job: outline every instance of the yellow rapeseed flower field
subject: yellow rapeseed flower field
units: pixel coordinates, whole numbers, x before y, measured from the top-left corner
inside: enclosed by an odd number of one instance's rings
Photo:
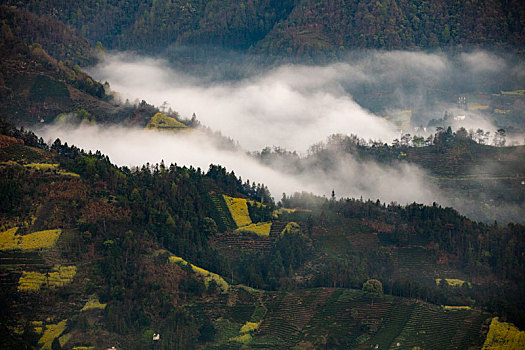
[[[55,164],[39,163],[29,163],[31,164],[26,164],[24,165],[25,167],[34,169],[39,170],[57,170],[59,166],[59,164]]]
[[[447,306],[449,305],[443,307],[445,308],[443,309],[452,311],[463,310],[469,310],[472,308],[469,306]]]
[[[465,283],[469,286],[471,285],[470,282],[466,282],[464,281],[460,279],[451,279],[447,278],[445,279],[449,286],[458,287],[462,287]],[[438,278],[436,280],[436,284],[439,285],[442,279]]]
[[[269,236],[272,224],[271,222],[263,222],[261,223],[253,223],[249,225],[237,228],[234,232],[240,232],[245,231],[249,232],[254,233],[260,236]]]
[[[300,230],[300,225],[295,222],[289,222],[282,231],[281,234],[295,234],[299,232]]]
[[[106,309],[104,308],[108,305],[105,303],[100,303],[97,297],[96,296],[92,296],[86,303],[82,309],[81,310],[81,311],[85,311],[95,309]]]
[[[224,199],[233,218],[237,226],[237,227],[241,227],[249,225],[252,223],[249,213],[246,199],[229,197],[230,196],[223,195]]]
[[[272,214],[273,218],[277,218],[276,219],[281,215],[286,213],[288,214],[292,213],[296,211],[296,209],[284,208],[280,208],[275,210],[274,210]]]
[[[42,334],[43,330],[43,322],[41,321],[32,321],[31,324],[33,326],[35,334]]]
[[[164,114],[159,112],[154,115],[151,119],[146,126],[146,129],[167,130],[171,130],[184,129],[188,127],[186,125],[176,120],[175,118],[167,116]]]
[[[62,334],[66,328],[67,319],[63,320],[57,324],[51,324],[47,325],[43,334],[38,343],[42,345],[41,349],[46,350],[51,349],[51,345],[54,339]]]
[[[58,265],[54,267],[53,271],[46,274],[38,272],[29,272],[23,271],[23,273],[19,280],[18,291],[38,291],[44,283],[49,287],[55,287],[62,286],[72,281],[76,273],[76,266],[64,266]]]
[[[22,240],[21,239],[19,235],[17,240],[16,232],[18,231],[18,227],[14,227],[12,228],[2,232],[0,232],[0,250],[18,249],[18,242]]]
[[[229,286],[227,282],[219,275],[206,270],[197,266],[190,264],[193,272],[199,274],[204,278],[204,282],[207,288],[209,285],[210,281],[214,281],[223,291],[223,292],[227,292]],[[181,258],[176,256],[170,256],[169,261],[173,263],[178,263],[184,265],[184,266],[188,264],[188,262]]]
[[[252,341],[252,337],[250,333],[246,333],[229,339],[229,341],[233,341],[245,344],[250,342]]]
[[[525,90],[516,90],[512,91],[500,91],[502,95],[520,95],[525,96]]]
[[[20,291],[38,291],[45,282],[46,278],[45,274],[37,272],[29,272],[23,271],[22,275],[19,279],[19,281],[17,289]]]
[[[77,270],[76,266],[64,266],[58,265],[54,267],[54,271],[49,273],[48,282],[50,287],[62,286],[66,284],[71,282],[76,274],[76,270]]]
[[[514,350],[525,349],[525,332],[520,330],[510,323],[503,322],[499,322],[499,318],[497,317],[492,319],[487,337],[483,346],[482,350],[494,350],[503,349]]]
[[[59,337],[59,340],[61,347],[65,347],[63,346],[71,339],[72,335],[70,332]]]
[[[80,175],[72,172],[62,171],[64,170],[59,170],[58,174],[64,176],[68,176],[78,178],[80,178]]]
[[[240,332],[241,333],[246,333],[255,331],[259,327],[259,323],[255,322],[246,322],[246,324],[241,327]]]
[[[0,250],[11,250],[16,249],[29,250],[33,250],[53,247],[61,233],[60,229],[40,231],[25,235],[15,235],[19,227],[15,227],[0,233]]]

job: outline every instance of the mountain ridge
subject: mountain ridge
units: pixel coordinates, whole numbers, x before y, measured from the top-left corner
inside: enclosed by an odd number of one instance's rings
[[[110,49],[150,52],[164,50],[168,47],[206,46],[245,50],[258,54],[327,59],[333,58],[349,49],[373,48],[378,49],[424,49],[441,48],[445,50],[463,47],[506,48],[522,52],[525,35],[525,7],[522,2],[515,0],[507,1],[485,0],[481,3],[452,0],[440,1],[387,0],[374,2],[360,1],[303,0],[295,1],[246,0],[238,2],[192,1],[142,0],[131,5],[121,0],[115,0],[102,3],[87,1],[59,4],[49,1],[33,1],[23,2],[12,0],[7,3],[26,8],[38,14],[50,14],[73,26],[93,43],[100,41]]]

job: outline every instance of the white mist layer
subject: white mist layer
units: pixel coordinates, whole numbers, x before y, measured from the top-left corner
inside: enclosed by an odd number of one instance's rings
[[[247,77],[232,81],[210,78],[205,66],[197,75],[175,69],[166,60],[123,53],[108,55],[96,66],[89,69],[91,74],[101,81],[108,81],[121,98],[132,101],[141,100],[160,106],[166,103],[185,118],[190,118],[194,112],[203,124],[239,142],[244,149],[254,151],[269,146],[278,146],[303,153],[311,145],[335,133],[355,134],[364,139],[380,140],[389,143],[400,135],[394,124],[370,112],[355,102],[349,91],[367,91],[372,85],[371,97],[389,96],[407,108],[424,105],[433,119],[442,117],[445,109],[459,115],[466,113],[452,104],[455,98],[426,107],[425,96],[430,91],[445,91],[447,87],[463,84],[467,90],[478,84],[491,84],[504,76],[519,79],[525,76],[525,66],[521,64],[510,64],[504,59],[494,54],[481,51],[466,53],[453,57],[438,53],[395,51],[370,51],[365,53],[350,55],[346,61],[325,66],[283,65],[272,69],[262,67],[260,72],[240,65],[231,69],[246,73]],[[469,110],[467,120],[454,122],[455,130],[461,126],[474,129],[481,128],[493,134],[497,129],[487,117]],[[426,126],[428,120],[412,121]],[[523,141],[520,134],[516,140]],[[430,133],[436,130],[426,130]]]
[[[292,176],[288,171],[284,173],[262,164],[240,151],[233,152],[219,149],[211,142],[209,137],[199,132],[173,134],[120,127],[81,126],[77,128],[56,125],[45,127],[37,132],[48,141],[59,137],[63,143],[67,142],[85,150],[99,151],[109,156],[111,161],[121,166],[141,166],[147,163],[154,164],[163,161],[167,164],[175,163],[180,166],[193,166],[206,172],[210,164],[220,164],[245,180],[257,183],[263,183],[268,187],[274,198],[279,199],[281,194],[305,191],[320,195],[329,195],[333,189],[338,197],[359,197],[377,199],[387,202],[394,201],[403,204],[412,202],[429,203],[436,201],[435,190],[425,180],[424,172],[418,168],[407,164],[397,167],[381,166],[373,162],[360,163],[347,156],[334,160],[334,165],[329,173],[323,171],[313,172],[303,172]]]
[[[190,118],[194,112],[203,124],[239,142],[243,149],[254,151],[269,146],[277,146],[304,154],[309,147],[333,134],[354,134],[361,138],[379,140],[389,143],[400,135],[395,125],[365,109],[355,102],[350,92],[390,97],[399,103],[393,110],[412,105],[425,105],[428,90],[441,91],[457,84],[467,89],[480,82],[498,81],[497,75],[525,78],[525,64],[510,64],[499,56],[481,51],[460,55],[454,58],[441,54],[395,51],[387,52],[371,51],[364,53],[351,53],[346,61],[325,66],[287,65],[255,72],[241,65],[236,68],[244,78],[233,80],[215,78],[205,70],[194,74],[172,68],[166,60],[126,54],[107,55],[100,64],[90,69],[90,73],[101,81],[108,81],[122,99],[141,100],[160,106],[165,102],[184,118]],[[422,169],[405,163],[394,166],[381,165],[371,161],[359,162],[350,155],[333,157],[330,169],[311,168],[307,171],[291,168],[291,164],[265,166],[241,151],[233,152],[218,148],[209,137],[200,132],[169,134],[128,128],[83,126],[71,129],[66,126],[51,126],[40,131],[46,139],[59,138],[86,150],[100,150],[118,165],[141,166],[146,163],[154,164],[161,161],[199,168],[206,172],[210,164],[220,164],[245,180],[266,185],[277,200],[283,192],[305,191],[328,196],[334,189],[337,197],[361,197],[403,204],[412,202],[449,204]],[[483,113],[469,111],[466,118],[454,121],[453,128],[482,129],[493,132],[497,129]],[[464,114],[449,96],[447,101],[441,101],[428,108],[432,118],[440,118],[445,110],[452,111],[454,116]]]
[[[122,98],[131,100],[140,99],[160,106],[166,101],[175,110],[185,117],[190,117],[194,112],[202,123],[239,142],[245,149],[258,150],[266,146],[276,145],[301,152],[305,151],[311,144],[318,142],[335,133],[356,134],[366,139],[380,139],[390,141],[399,134],[391,123],[366,111],[347,95],[340,86],[341,79],[367,79],[361,72],[346,64],[339,64],[327,67],[283,66],[260,75],[234,82],[206,82],[171,68],[165,60],[139,57],[131,58],[121,54],[107,57],[103,62],[90,71],[98,79],[110,82],[112,90],[118,91]]]

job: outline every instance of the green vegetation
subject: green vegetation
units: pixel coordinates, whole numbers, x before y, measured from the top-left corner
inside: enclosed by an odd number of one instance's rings
[[[39,101],[43,102],[50,99],[57,99],[62,100],[69,101],[70,97],[69,91],[64,83],[50,78],[44,75],[38,75],[35,79],[30,91],[30,99],[35,101]]]
[[[255,155],[259,160],[269,165],[276,164],[294,164],[293,171],[300,175],[312,171],[325,173],[328,178],[332,171],[337,171],[337,165],[332,162],[345,154],[362,162],[374,162],[390,166],[401,166],[406,162],[426,169],[428,185],[437,185],[444,197],[448,198],[454,207],[470,218],[487,223],[500,222],[508,222],[525,223],[522,213],[525,208],[522,182],[525,178],[521,175],[525,169],[525,146],[505,147],[505,131],[501,130],[489,138],[482,129],[468,131],[462,127],[454,132],[451,127],[438,131],[424,140],[406,134],[391,145],[384,144],[380,142],[368,142],[353,135],[332,135],[324,142],[318,145],[306,156],[300,157],[295,154],[277,149],[266,149]],[[294,206],[287,197],[281,203],[286,207]],[[306,204],[301,209],[310,208]],[[284,165],[282,171],[288,171]]]
[[[326,0],[312,1],[253,1],[160,1],[142,0],[131,6],[122,0],[92,6],[88,1],[58,4],[50,0],[32,0],[22,5],[39,14],[50,14],[54,8],[58,18],[74,27],[93,42],[102,41],[103,46],[113,49],[140,50],[147,53],[165,49],[171,45],[189,46],[194,45],[206,46],[205,52],[214,52],[209,46],[214,45],[227,48],[248,49],[261,54],[332,57],[349,48],[397,49],[404,48],[429,48],[459,46],[521,47],[524,36],[519,14],[524,12],[522,2],[514,0],[504,4],[500,2],[488,2],[480,9],[474,3],[450,0],[421,2],[411,0],[373,3],[348,2],[332,3]],[[184,51],[185,55],[195,54],[195,49]],[[20,6],[20,2],[8,1],[13,4]]]
[[[276,206],[263,185],[256,186],[213,164],[206,173],[199,169],[160,164],[134,169],[113,166],[100,152],[88,154],[75,147],[54,141],[51,153],[30,134],[3,127],[7,136],[25,141],[16,143],[17,153],[2,153],[0,172],[0,202],[8,204],[0,207],[3,247],[11,246],[0,251],[0,280],[5,316],[1,321],[0,348],[13,348],[20,343],[32,348],[54,343],[69,348],[107,346],[107,338],[125,348],[152,345],[152,333],[160,333],[160,348],[302,348],[414,348],[481,348],[486,337],[486,322],[493,313],[522,327],[525,323],[523,312],[523,226],[518,224],[486,224],[472,221],[451,209],[414,203],[404,206],[359,199],[318,197],[304,193],[284,196],[281,204],[286,208],[271,225],[269,236],[241,235],[223,226],[236,226],[225,200],[237,203],[237,216],[268,227]],[[36,237],[45,227],[62,227],[47,249],[15,250],[26,237]],[[60,164],[59,168],[80,175],[68,178],[53,171],[29,170],[19,164],[21,154],[32,151],[32,164]],[[39,292],[18,292],[18,286],[34,290]],[[415,157],[407,147],[407,158]]]

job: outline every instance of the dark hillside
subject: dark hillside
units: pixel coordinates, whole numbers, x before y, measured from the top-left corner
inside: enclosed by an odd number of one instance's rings
[[[305,195],[288,197],[282,204],[297,208],[275,210],[264,185],[251,186],[219,166],[211,166],[206,174],[199,169],[160,164],[135,169],[117,168],[101,153],[87,153],[56,140],[50,147],[32,133],[18,130],[3,122],[0,126],[0,204],[0,273],[2,316],[0,320],[1,346],[12,348],[14,343],[49,348],[54,340],[66,347],[80,346],[138,348],[151,345],[154,333],[161,332],[161,348],[214,348],[218,346],[268,348],[303,346],[340,348],[403,344],[402,348],[434,343],[439,348],[473,346],[479,348],[485,337],[489,315],[485,311],[496,312],[521,325],[523,321],[523,229],[522,225],[489,226],[472,222],[451,209],[414,204],[406,207],[348,199],[336,201]],[[214,218],[217,204],[211,200],[210,194],[225,194],[238,203],[264,198],[264,204],[254,202],[244,213],[254,222],[270,213],[276,226],[268,238],[251,236],[249,232],[220,232]],[[361,289],[364,282],[374,277],[382,281],[381,290]],[[307,210],[301,204],[306,198],[311,204]],[[228,208],[234,218],[241,214]],[[450,336],[438,337],[443,331]]]
[[[455,0],[439,1],[388,0],[371,3],[367,1],[349,1],[339,2],[324,0],[271,1],[267,0],[233,1],[152,1],[148,0],[129,2],[118,0],[104,2],[84,1],[58,3],[54,1],[22,1],[12,0],[7,3],[25,8],[38,14],[52,15],[73,26],[94,43],[100,41],[109,48],[123,50],[141,50],[148,53],[172,47],[174,55],[177,49],[193,45],[243,49],[251,48],[254,53],[297,57],[330,58],[348,49],[363,48],[402,49],[454,48],[458,49],[474,47],[523,49],[525,8],[521,1],[486,0],[479,2],[468,2]]]
[[[71,64],[87,65],[95,62],[95,49],[89,44],[88,40],[77,35],[73,29],[49,14],[39,16],[24,9],[2,5],[0,8],[0,20],[2,23],[2,35],[4,40],[9,37],[14,38],[18,38],[28,45],[37,44],[41,45],[44,50],[57,60]]]
[[[7,117],[18,125],[31,126],[50,123],[60,116],[65,121],[75,124],[87,122],[125,123],[144,127],[147,123],[159,110],[143,101],[136,105],[118,103],[105,93],[109,87],[94,80],[74,62],[83,61],[92,61],[92,56],[87,56],[91,52],[86,41],[77,38],[67,27],[49,19],[37,17],[31,14],[25,18],[26,12],[1,6],[0,12],[10,18],[14,29],[4,23],[0,38],[0,114]],[[38,33],[46,33],[48,19],[52,30],[56,24],[60,35],[47,37],[45,44],[53,51],[56,56],[51,55],[35,40],[39,40]],[[35,17],[32,25],[25,25],[22,19],[29,20]],[[64,42],[59,38],[64,35]],[[63,62],[59,57],[65,57]],[[73,42],[67,39],[74,38]]]

